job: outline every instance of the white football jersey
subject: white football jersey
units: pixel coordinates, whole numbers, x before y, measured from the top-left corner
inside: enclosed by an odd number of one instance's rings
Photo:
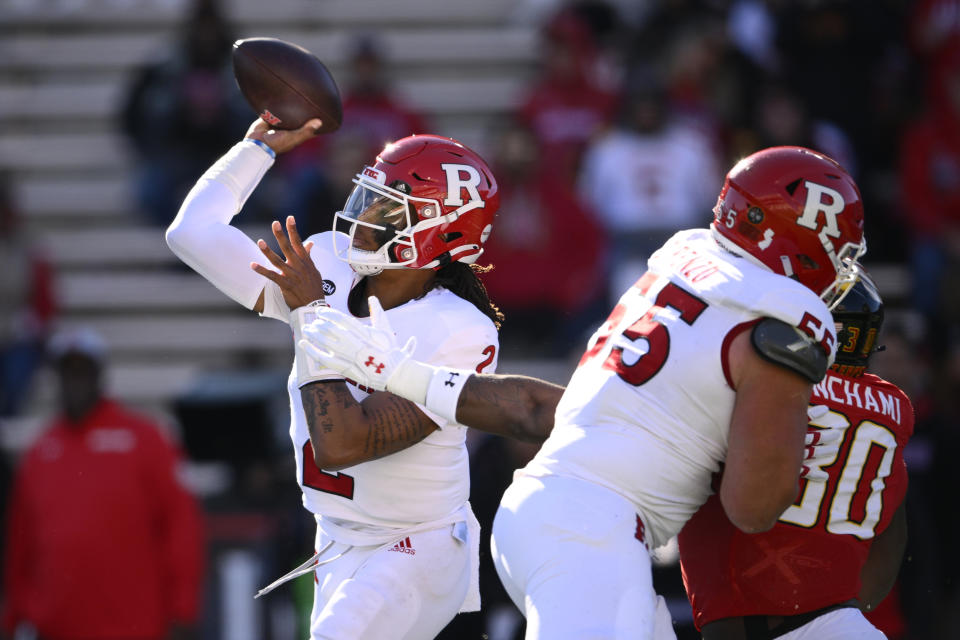
[[[326,472],[315,467],[294,364],[288,383],[291,411],[290,435],[295,449],[298,482],[302,488],[304,506],[322,519],[331,519],[335,526],[376,534],[377,527],[404,528],[449,517],[463,507],[469,496],[468,454],[465,444],[466,427],[449,422],[417,405],[441,427],[421,441],[401,451],[335,472]],[[385,312],[400,344],[404,344],[410,336],[417,336],[415,358],[426,363],[486,372],[495,372],[499,351],[498,335],[494,323],[471,303],[445,289],[436,288],[423,297]],[[334,308],[349,314],[347,302],[350,289],[360,280],[349,265],[335,257],[332,251],[332,231],[311,236],[314,243],[311,256],[325,281],[326,301]],[[265,315],[287,321],[289,312],[278,286],[270,282],[265,290]],[[369,393],[354,384],[347,384],[354,398],[361,402]],[[369,318],[360,318],[360,322],[369,323]]]
[[[833,320],[825,304],[804,285],[721,249],[705,228],[679,232],[649,259],[649,271],[622,296],[605,324],[589,339],[588,347],[557,408],[555,426],[548,440],[522,473],[535,476],[554,474],[581,478],[607,487],[632,500],[644,522],[650,546],[663,544],[676,533],[711,493],[711,477],[725,457],[735,393],[730,381],[726,351],[732,339],[760,317],[776,317],[814,336],[832,356],[836,341]]]

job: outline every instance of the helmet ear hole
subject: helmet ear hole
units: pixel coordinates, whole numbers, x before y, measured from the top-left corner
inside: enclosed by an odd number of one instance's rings
[[[460,232],[452,232],[448,233],[441,234],[441,238],[444,242],[448,243],[458,239],[464,235]]]

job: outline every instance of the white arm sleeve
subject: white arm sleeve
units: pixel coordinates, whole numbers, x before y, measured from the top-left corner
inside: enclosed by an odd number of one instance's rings
[[[241,208],[273,162],[273,157],[253,142],[245,141],[237,144],[207,170],[188,194],[177,215],[166,232],[166,240],[169,247],[179,258],[229,297],[248,308],[253,308],[268,281],[249,267],[251,262],[263,262],[265,258],[255,243],[240,230],[230,225],[230,221]]]

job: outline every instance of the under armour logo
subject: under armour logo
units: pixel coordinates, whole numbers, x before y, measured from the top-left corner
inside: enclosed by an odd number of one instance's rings
[[[449,375],[449,379],[443,383],[445,386],[449,386],[451,387],[455,386],[454,379],[460,375],[460,374],[455,372],[451,372]]]
[[[374,368],[376,374],[380,374],[385,366],[383,363],[375,363],[373,355],[370,355],[364,364],[365,366]]]

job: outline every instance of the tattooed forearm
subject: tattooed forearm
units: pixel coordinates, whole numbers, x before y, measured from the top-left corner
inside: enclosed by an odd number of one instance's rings
[[[563,392],[563,387],[525,376],[507,375],[483,375],[470,377],[463,389],[458,402],[457,417],[463,424],[483,431],[511,437],[524,441],[537,442],[543,441],[549,434],[552,428],[555,408]]]
[[[370,421],[363,451],[372,457],[378,457],[396,452],[421,440],[437,427],[411,403],[395,398],[389,405],[372,410],[369,414]]]
[[[375,393],[358,403],[343,381],[309,383],[300,389],[303,408],[317,463],[324,469],[335,470],[394,453],[417,443],[438,427],[411,402],[388,393]]]
[[[337,385],[333,390],[334,397],[340,404],[341,408],[346,409],[350,408],[352,406],[357,404],[357,402],[345,385]]]
[[[322,400],[317,397],[317,385],[309,385],[301,389],[301,398],[304,409],[304,412],[309,422],[311,416],[317,415],[318,409],[318,403]]]
[[[312,434],[313,428],[318,427],[326,433],[332,432],[334,428],[334,422],[329,413],[331,403],[327,396],[333,395],[338,396],[340,391],[346,392],[342,384],[331,383],[310,384],[301,389],[301,397],[307,422]]]

